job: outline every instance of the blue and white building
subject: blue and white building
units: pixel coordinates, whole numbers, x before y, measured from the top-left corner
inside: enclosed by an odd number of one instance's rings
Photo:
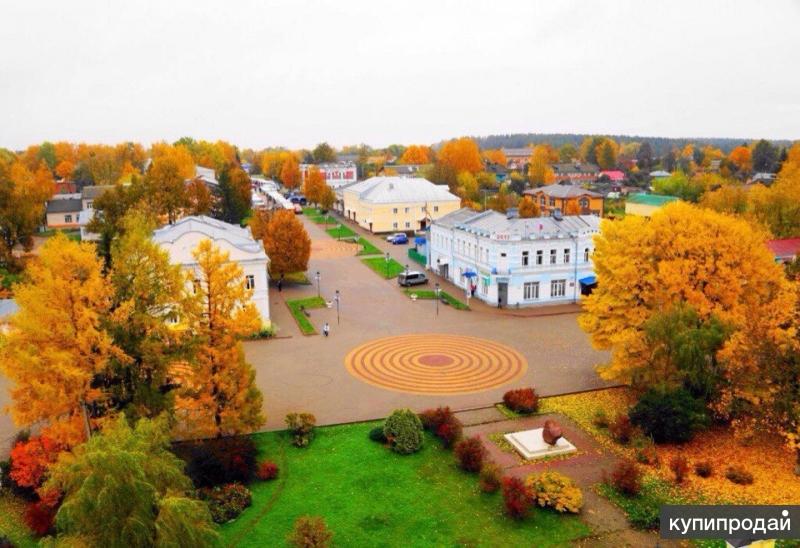
[[[594,247],[593,236],[599,232],[600,218],[593,215],[563,216],[559,215],[534,218],[510,218],[495,211],[478,212],[464,207],[433,222],[430,228],[427,256],[427,267],[488,304],[514,307],[575,302],[596,283],[591,258]]]

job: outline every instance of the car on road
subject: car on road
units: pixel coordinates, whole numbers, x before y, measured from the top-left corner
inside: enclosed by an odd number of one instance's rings
[[[423,285],[428,283],[428,280],[426,276],[423,272],[413,271],[400,273],[397,278],[399,286],[407,287],[415,285]]]
[[[409,240],[405,233],[396,233],[387,237],[386,241],[395,245],[402,244],[407,244]]]

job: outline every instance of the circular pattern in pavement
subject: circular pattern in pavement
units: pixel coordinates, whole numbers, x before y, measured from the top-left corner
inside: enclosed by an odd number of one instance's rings
[[[361,247],[353,242],[325,239],[323,240],[312,240],[311,249],[311,253],[315,259],[330,259],[349,256],[355,256]]]
[[[517,351],[507,346],[487,339],[449,334],[414,334],[381,338],[358,346],[345,357],[345,366],[351,375],[371,385],[400,392],[431,395],[456,395],[483,391],[497,387],[517,379],[527,371],[527,360]]]

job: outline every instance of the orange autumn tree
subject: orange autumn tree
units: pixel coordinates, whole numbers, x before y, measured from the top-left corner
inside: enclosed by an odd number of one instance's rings
[[[400,164],[417,165],[430,163],[431,159],[431,152],[430,147],[423,145],[411,145],[405,149],[405,150],[397,163]]]
[[[451,168],[456,174],[465,171],[475,174],[483,170],[483,163],[478,146],[472,139],[465,137],[449,141],[442,146],[438,153],[438,160],[439,164]]]
[[[26,441],[18,441],[10,452],[11,468],[9,475],[18,485],[35,489],[39,487],[43,482],[48,469],[57,460],[58,456],[65,448],[47,436],[32,437]]]
[[[747,147],[742,145],[735,148],[730,152],[729,157],[730,161],[736,166],[739,171],[747,172],[752,169],[752,155],[751,150]]]
[[[245,360],[242,339],[258,331],[261,326],[261,319],[251,299],[254,290],[245,288],[243,269],[237,263],[229,261],[229,253],[220,251],[209,239],[201,241],[193,252],[197,265],[194,273],[198,313],[189,313],[188,323],[200,341],[192,365],[193,373],[190,380],[180,389],[175,402],[176,415],[180,418],[176,433],[181,437],[216,437],[249,433],[260,427],[264,421],[262,413],[262,395],[255,383],[255,373],[251,365]]]
[[[308,262],[310,255],[311,241],[302,223],[296,216],[293,211],[285,210],[277,210],[262,229],[262,219],[258,220],[256,226],[252,229],[255,237],[262,237],[264,244],[265,250],[270,259],[270,272],[273,277],[304,271],[308,268]]]
[[[530,196],[524,196],[520,201],[518,205],[518,212],[520,218],[531,218],[540,216],[540,209],[538,205],[534,199]]]
[[[736,349],[745,347],[753,334],[766,334],[775,339],[785,336],[785,326],[790,324],[795,297],[787,279],[764,244],[766,234],[752,227],[747,221],[680,202],[668,205],[648,219],[632,215],[618,221],[603,220],[600,234],[596,236],[593,257],[598,287],[584,302],[584,312],[579,318],[579,325],[590,334],[593,347],[611,351],[611,362],[599,369],[603,378],[624,382],[638,381],[646,386],[658,381],[649,368],[651,353],[646,341],[644,325],[654,313],[680,303],[690,306],[702,320],[714,317],[731,329],[732,336],[720,352],[730,357],[726,366],[731,373],[744,366],[743,354]]]
[[[306,173],[306,174],[303,186],[303,193],[307,200],[318,205],[322,198],[326,184],[325,178],[321,171],[315,166],[310,166]]]
[[[103,318],[109,311],[113,289],[102,274],[103,263],[96,255],[94,246],[89,243],[77,243],[58,233],[42,246],[37,260],[28,267],[26,280],[15,288],[15,298],[20,308],[11,321],[11,329],[0,349],[0,369],[13,383],[11,413],[17,425],[26,427],[43,422],[42,434],[61,444],[71,446],[86,440],[86,407],[103,406],[105,395],[91,385],[94,376],[105,371],[110,356],[118,352],[102,325]]]
[[[506,167],[507,163],[507,158],[505,154],[502,149],[491,149],[483,151],[483,156],[488,162]]]
[[[280,169],[280,180],[285,187],[289,189],[294,189],[299,187],[301,180],[301,175],[298,162],[294,154],[288,154],[285,160],[284,160]]]
[[[19,161],[4,162],[0,158],[0,265],[13,261],[12,251],[19,244],[27,251],[33,248],[33,235],[40,224],[44,214],[46,201],[50,199],[55,189],[51,173],[44,163],[40,163],[38,167],[32,171],[23,163]]]
[[[188,206],[185,181],[195,177],[195,166],[193,158],[187,148],[181,145],[177,146],[172,146],[165,143],[155,143],[151,149],[152,162],[145,176],[146,183],[149,188],[159,212],[166,215],[170,223],[174,222],[178,217],[183,209]]]

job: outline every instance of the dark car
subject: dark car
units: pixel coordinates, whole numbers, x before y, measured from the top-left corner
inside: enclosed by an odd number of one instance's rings
[[[415,285],[423,285],[428,283],[428,280],[426,276],[423,272],[415,271],[410,271],[407,273],[404,272],[398,275],[397,279],[400,286],[408,287]]]

